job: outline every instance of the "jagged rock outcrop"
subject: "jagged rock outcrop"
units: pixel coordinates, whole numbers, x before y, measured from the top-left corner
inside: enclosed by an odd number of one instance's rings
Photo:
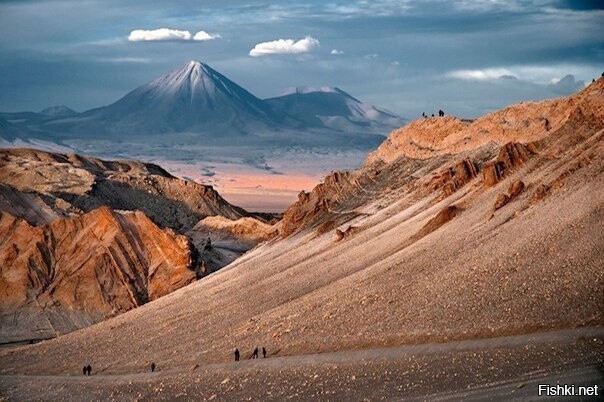
[[[159,166],[147,163],[128,161],[108,161],[72,154],[68,155],[53,153],[30,149],[0,149],[0,183],[10,186],[23,193],[34,194],[58,215],[68,216],[78,215],[105,205],[117,210],[142,210],[158,225],[182,231],[192,228],[199,220],[207,216],[219,215],[234,219],[247,215],[246,211],[228,203],[211,187],[179,179],[169,174]],[[28,221],[34,225],[40,222],[34,219]]]
[[[335,171],[326,176],[324,182],[315,187],[310,193],[303,191],[298,195],[298,200],[285,211],[281,224],[280,233],[285,236],[292,234],[301,226],[306,222],[310,221],[319,214],[329,211],[331,204],[338,202],[338,197],[345,193],[345,190],[353,184],[353,175],[349,172],[345,172]]]
[[[501,148],[496,159],[484,165],[483,170],[483,181],[486,186],[492,186],[498,183],[504,176],[507,172],[525,163],[529,158],[538,153],[536,147],[533,143],[524,144],[518,143],[508,143]]]
[[[194,281],[200,275],[197,251],[186,237],[175,233],[170,229],[162,230],[142,212],[118,213],[104,207],[78,217],[57,219],[49,224],[36,227],[5,212],[0,213],[0,342],[46,338],[97,322],[107,317],[126,311],[167,294]]]
[[[442,193],[444,197],[451,195],[458,189],[466,184],[476,177],[478,170],[475,163],[468,158],[466,158],[445,169],[433,176],[430,182],[431,191],[436,191],[442,188]]]

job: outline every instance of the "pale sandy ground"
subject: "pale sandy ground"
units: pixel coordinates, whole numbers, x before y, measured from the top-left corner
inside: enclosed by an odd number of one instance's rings
[[[389,348],[295,356],[203,365],[194,370],[160,370],[151,374],[146,367],[140,367],[136,372],[113,375],[101,372],[87,378],[77,373],[66,375],[0,375],[0,395],[10,401],[40,400],[45,401],[118,400],[122,401],[175,400],[322,400],[330,401],[357,400],[424,400],[437,401],[460,400],[538,400],[547,398],[538,396],[539,384],[568,384],[604,387],[604,327],[589,327],[576,329],[480,340],[404,346]],[[599,400],[593,398],[569,398],[569,400]]]

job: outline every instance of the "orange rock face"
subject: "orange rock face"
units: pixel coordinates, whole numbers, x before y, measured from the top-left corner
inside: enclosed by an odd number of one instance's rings
[[[434,176],[431,180],[430,186],[433,192],[441,188],[444,196],[448,196],[454,193],[458,189],[476,177],[478,171],[474,162],[467,158],[458,162],[454,165],[445,169]]]
[[[484,184],[487,186],[492,186],[498,183],[504,176],[507,172],[525,163],[529,158],[537,153],[535,145],[531,143],[527,144],[513,143],[508,143],[501,148],[497,157],[494,161],[485,164],[483,171]]]
[[[330,205],[338,201],[338,194],[342,193],[350,187],[354,180],[349,172],[332,172],[325,178],[324,182],[315,187],[309,194],[303,191],[298,195],[298,201],[287,209],[282,220],[280,233],[286,236],[293,233],[306,222],[310,221],[319,214],[329,211]]]
[[[64,333],[128,310],[167,294],[194,281],[198,275],[197,252],[186,237],[159,228],[142,212],[120,214],[104,207],[72,219],[58,219],[49,224],[35,227],[5,212],[0,212],[0,333],[4,342],[47,337],[57,332]]]

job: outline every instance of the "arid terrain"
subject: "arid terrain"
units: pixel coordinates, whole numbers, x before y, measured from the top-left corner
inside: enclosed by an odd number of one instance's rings
[[[255,227],[254,233],[279,232],[222,269],[162,297],[110,319],[48,341],[0,351],[0,385],[4,394],[13,399],[60,399],[88,394],[101,399],[332,399],[391,399],[510,398],[535,399],[537,381],[577,381],[602,385],[604,290],[604,77],[576,94],[548,101],[518,104],[469,122],[449,116],[420,119],[396,131],[354,172],[334,172],[310,192],[303,192],[274,227]],[[250,233],[250,224],[233,225],[211,218],[194,226],[218,229],[223,238]],[[268,348],[268,361],[231,363],[233,350],[239,348],[245,361],[255,346]],[[96,369],[93,378],[81,378],[82,366],[89,363]],[[144,375],[152,361],[162,371]]]
[[[0,343],[20,342],[50,338],[89,325],[146,303],[194,281],[227,264],[269,236],[267,224],[225,201],[213,188],[173,177],[157,165],[128,161],[112,162],[75,155],[56,154],[30,149],[0,150],[0,324]],[[265,233],[258,238],[235,231],[227,238],[212,234],[213,227],[203,224],[208,217],[234,228],[241,226],[264,227]],[[261,220],[271,217],[257,215]],[[224,233],[217,228],[216,235]]]

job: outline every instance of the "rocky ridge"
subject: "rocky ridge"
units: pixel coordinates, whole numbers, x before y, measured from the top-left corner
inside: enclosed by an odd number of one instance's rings
[[[470,122],[450,116],[419,119],[392,133],[377,150],[370,154],[362,168],[352,172],[333,172],[320,184],[309,193],[301,192],[296,202],[285,212],[280,232],[284,237],[310,226],[316,226],[330,219],[329,213],[335,214],[342,221],[359,212],[354,210],[379,193],[387,199],[413,188],[418,199],[431,192],[437,194],[436,201],[449,196],[469,182],[490,187],[496,185],[510,172],[516,169],[533,157],[552,158],[566,151],[568,147],[585,140],[604,127],[604,79],[602,78],[580,92],[568,97],[540,102],[522,103],[503,109]]]

